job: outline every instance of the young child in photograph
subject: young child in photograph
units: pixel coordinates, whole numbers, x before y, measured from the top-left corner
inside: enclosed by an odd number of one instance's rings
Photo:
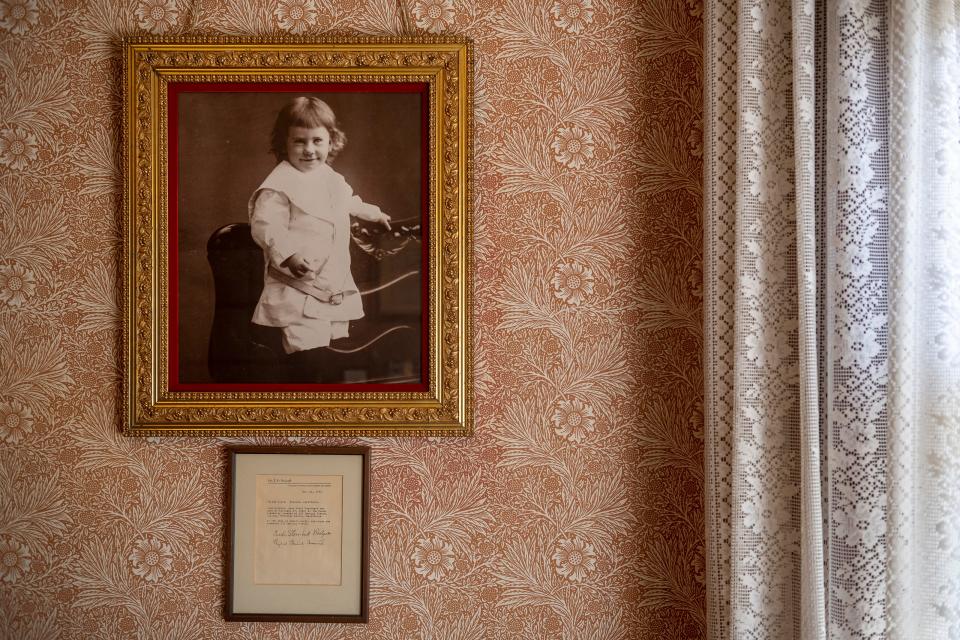
[[[350,215],[390,227],[390,218],[376,206],[365,203],[355,195],[345,179],[329,165],[344,146],[347,138],[337,125],[335,114],[326,103],[316,97],[297,97],[280,110],[272,132],[271,149],[279,162],[249,199],[249,214],[253,239],[263,250],[265,262],[264,288],[252,318],[253,324],[280,329],[283,349],[290,356],[292,381],[319,381],[311,370],[322,364],[324,348],[333,340],[348,336],[350,321],[363,317],[362,302],[350,269]]]

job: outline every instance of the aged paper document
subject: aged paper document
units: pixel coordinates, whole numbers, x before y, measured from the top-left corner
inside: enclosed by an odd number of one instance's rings
[[[255,584],[300,585],[341,585],[342,559],[343,493],[343,477],[320,475],[256,475],[256,508],[254,578]]]

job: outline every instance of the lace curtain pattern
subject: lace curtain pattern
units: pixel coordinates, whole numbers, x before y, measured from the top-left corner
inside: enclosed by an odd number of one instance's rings
[[[960,0],[715,0],[706,4],[705,321],[708,623],[710,639],[960,638]]]

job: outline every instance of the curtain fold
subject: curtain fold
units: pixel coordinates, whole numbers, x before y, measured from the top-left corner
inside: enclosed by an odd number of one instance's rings
[[[710,638],[960,638],[960,20],[960,0],[718,0],[706,3],[705,324],[708,618]]]

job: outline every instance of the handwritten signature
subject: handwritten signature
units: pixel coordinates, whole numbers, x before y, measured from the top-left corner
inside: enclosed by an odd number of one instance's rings
[[[318,528],[309,528],[301,529],[289,528],[284,530],[274,530],[272,536],[274,545],[279,547],[292,546],[304,546],[308,545],[319,546],[323,546],[328,536],[332,535],[332,532],[326,529]]]

